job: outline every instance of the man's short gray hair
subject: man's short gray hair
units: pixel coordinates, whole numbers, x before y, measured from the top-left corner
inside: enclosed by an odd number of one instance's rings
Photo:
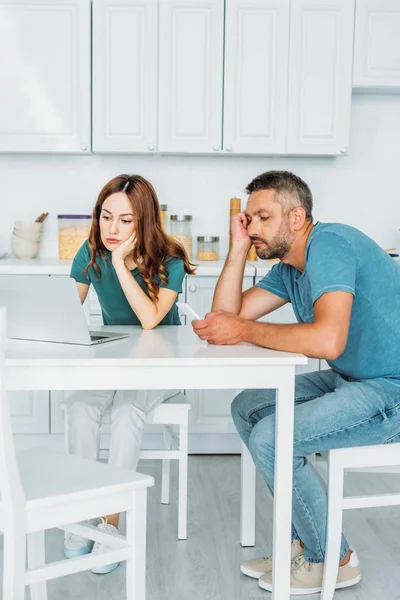
[[[293,208],[297,206],[302,206],[306,213],[306,217],[311,223],[313,220],[312,212],[313,204],[313,199],[311,191],[307,184],[299,176],[287,171],[277,171],[268,171],[259,175],[252,180],[246,188],[246,193],[250,194],[257,191],[268,190],[272,189],[276,191],[275,200],[281,204],[287,213]]]

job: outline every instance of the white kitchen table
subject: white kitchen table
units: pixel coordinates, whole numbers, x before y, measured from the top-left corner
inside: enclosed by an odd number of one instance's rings
[[[305,356],[268,350],[248,344],[232,346],[213,346],[199,340],[190,327],[177,326],[145,331],[138,327],[111,327],[103,329],[129,333],[129,338],[88,347],[49,343],[8,340],[6,362],[8,389],[13,391],[54,390],[129,389],[224,389],[269,388],[277,389],[276,420],[276,441],[273,550],[275,559],[273,564],[274,600],[289,600],[290,576],[293,434],[295,365],[307,363]],[[254,467],[247,451],[242,456],[242,544],[246,546],[246,535],[254,535]]]

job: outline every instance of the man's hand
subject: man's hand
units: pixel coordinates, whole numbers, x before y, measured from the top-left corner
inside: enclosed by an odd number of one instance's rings
[[[232,245],[244,245],[249,249],[252,243],[248,235],[247,228],[248,222],[245,213],[241,212],[231,217],[231,227]]]
[[[115,262],[123,262],[131,255],[134,248],[136,237],[135,231],[129,238],[117,246],[112,252],[112,261],[115,266]]]
[[[205,319],[192,321],[194,332],[198,335],[200,339],[204,340],[211,344],[220,345],[233,345],[243,341],[243,335],[245,319],[224,310],[218,310],[218,311],[205,314]]]

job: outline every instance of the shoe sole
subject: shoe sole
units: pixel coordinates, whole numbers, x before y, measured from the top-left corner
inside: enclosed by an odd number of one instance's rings
[[[92,548],[93,547],[86,547],[79,550],[70,550],[66,548],[63,549],[63,551],[65,558],[70,559],[76,558],[90,553]]]
[[[106,565],[99,567],[95,567],[90,571],[94,574],[106,574],[110,573],[116,569],[117,569],[120,563],[111,563],[113,564]]]
[[[299,588],[290,588],[290,595],[304,595],[322,593],[322,587],[317,588],[309,588],[305,589]],[[346,582],[341,582],[336,584],[335,589],[341,589],[355,585],[361,580],[361,574],[356,577],[350,580],[344,581]],[[259,587],[267,591],[272,592],[272,585],[271,585],[259,580]]]
[[[240,570],[243,574],[247,576],[255,579],[259,579],[262,576],[267,573],[266,571],[262,572],[254,571],[248,568],[241,566],[240,565]]]

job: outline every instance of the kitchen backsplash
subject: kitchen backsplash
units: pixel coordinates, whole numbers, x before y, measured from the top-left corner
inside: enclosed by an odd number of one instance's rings
[[[268,169],[284,169],[293,171],[305,179],[312,189],[315,205],[314,212],[315,220],[346,222],[361,229],[384,247],[400,247],[400,188],[398,181],[400,158],[400,95],[353,95],[351,145],[348,156],[338,158],[236,157],[105,155],[0,155],[1,206],[0,237],[0,255],[5,246],[8,250],[14,219],[35,219],[42,211],[49,211],[41,248],[41,257],[56,257],[58,253],[57,213],[89,213],[102,186],[110,178],[121,173],[138,173],[148,178],[156,188],[161,203],[168,204],[168,214],[184,213],[193,215],[192,229],[193,239],[200,235],[220,236],[220,256],[225,257],[229,242],[229,199],[234,196],[240,196],[244,202],[246,185],[254,176]]]

